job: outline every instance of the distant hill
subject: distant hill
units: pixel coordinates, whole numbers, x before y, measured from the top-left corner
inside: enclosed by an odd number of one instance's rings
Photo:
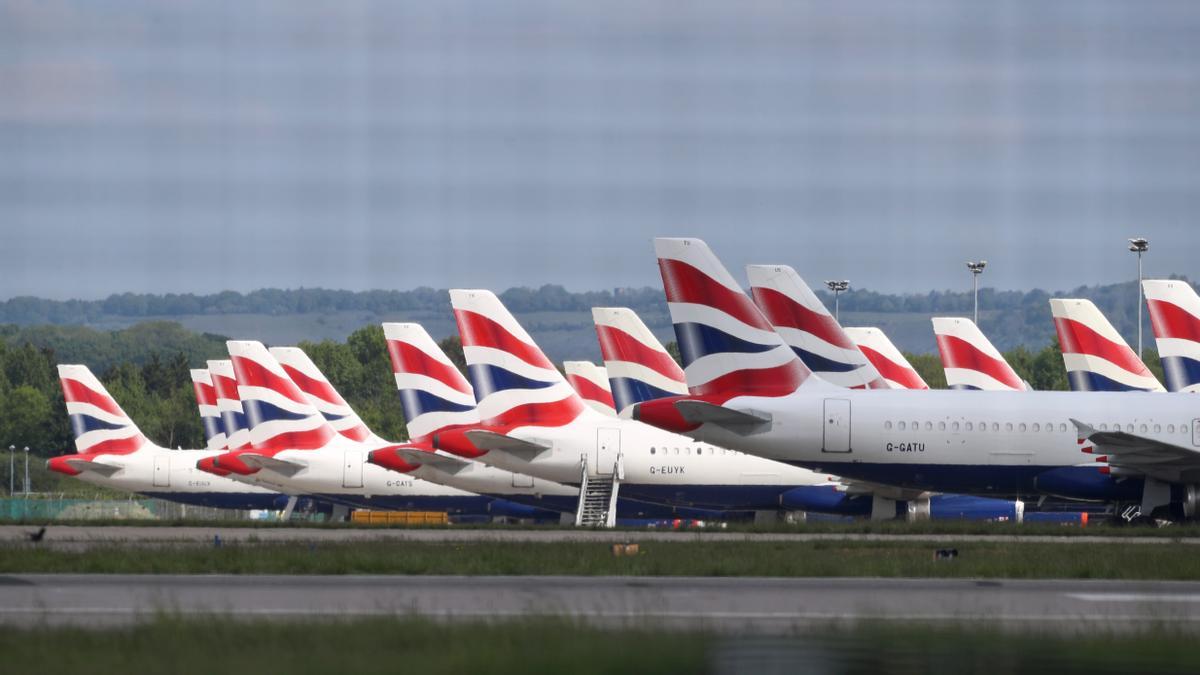
[[[264,289],[244,294],[230,291],[209,295],[175,294],[121,294],[97,301],[58,301],[29,297],[12,298],[0,304],[0,336],[8,343],[77,349],[82,342],[91,353],[69,354],[72,359],[96,364],[148,358],[150,352],[137,346],[162,341],[169,351],[183,351],[193,360],[208,355],[224,336],[259,339],[271,344],[292,344],[305,340],[342,339],[362,326],[397,320],[421,322],[437,338],[456,333],[446,291],[424,288],[405,291],[348,291],[305,289]],[[535,288],[512,288],[500,296],[554,360],[599,357],[589,309],[595,306],[626,306],[635,309],[663,341],[674,340],[662,291],[653,287],[574,293],[554,284]],[[1021,346],[1039,350],[1054,338],[1047,300],[1051,297],[1080,297],[1092,299],[1131,343],[1136,332],[1137,284],[1129,283],[1081,287],[1064,292],[980,290],[981,327],[1001,351]],[[926,294],[893,295],[854,289],[841,296],[841,318],[844,325],[871,325],[883,328],[901,349],[917,354],[936,351],[929,320],[934,315],[971,315],[971,292],[933,291]],[[81,341],[69,331],[49,330],[46,326],[85,326],[103,331],[121,330],[110,337]],[[187,336],[160,323],[130,331],[122,330],[144,322],[176,322],[201,336]],[[832,308],[832,295],[822,290],[817,294]]]

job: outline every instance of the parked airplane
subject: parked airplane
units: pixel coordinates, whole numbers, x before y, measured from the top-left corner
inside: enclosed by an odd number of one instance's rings
[[[1174,392],[1200,392],[1200,297],[1188,282],[1179,280],[1144,280],[1143,287],[1168,390]]]
[[[101,486],[185,504],[238,509],[282,509],[288,499],[276,492],[200,472],[195,469],[196,460],[218,454],[220,450],[169,450],[148,440],[101,383],[85,365],[58,365],[58,372],[78,453],[52,457],[46,462],[49,469]]]
[[[457,513],[488,513],[492,498],[394,473],[364,461],[368,452],[379,447],[355,441],[339,434],[288,376],[284,369],[262,344],[254,341],[228,341],[227,345],[232,359],[238,385],[238,392],[249,429],[250,443],[248,448],[222,453],[199,466],[208,472],[227,472],[235,479],[269,487],[286,493],[308,495],[343,506],[395,510],[433,510]]]
[[[352,441],[377,447],[367,453],[367,461],[387,469],[396,470],[422,480],[508,501],[496,501],[488,505],[487,514],[535,518],[558,517],[554,514],[539,512],[538,508],[549,508],[544,499],[548,496],[565,497],[573,509],[578,493],[576,489],[515,474],[451,456],[435,456],[431,448],[423,444],[389,442],[376,435],[360,418],[303,350],[293,347],[274,347],[269,350],[292,380],[308,397],[309,401],[342,436]]]
[[[1151,372],[1094,304],[1087,299],[1051,299],[1050,303],[1070,386],[1073,391],[1148,391],[1161,392],[1165,390]]]
[[[603,417],[585,406],[492,292],[479,290],[453,290],[451,295],[482,420],[490,429],[437,434],[437,446],[520,472],[574,484],[616,476],[622,496],[649,502],[737,510],[773,511],[777,509],[804,510],[799,501],[807,490],[827,491],[830,481],[828,476],[701,443],[630,420]]]
[[[845,327],[845,332],[884,379],[889,389],[929,389],[928,385],[911,364],[878,327]]]
[[[236,377],[231,360],[209,360],[207,364],[216,397],[216,405],[225,435],[225,450],[241,450],[249,447],[250,442],[248,426],[237,389]]]
[[[207,449],[216,450],[224,450],[226,445],[226,437],[216,402],[216,393],[210,373],[207,369],[191,369],[190,373],[203,427]]]
[[[615,405],[606,370],[602,367],[588,361],[564,361],[563,366],[567,381],[589,407],[608,416],[616,416]]]
[[[1163,508],[1179,518],[1195,514],[1200,473],[1200,420],[1194,421],[1194,405],[1187,396],[1057,392],[1028,392],[1018,397],[1002,392],[838,390],[816,378],[790,350],[701,239],[695,239],[657,239],[655,244],[672,319],[691,359],[684,365],[690,395],[638,404],[633,417],[707,441],[855,479],[930,491],[1027,497],[1044,494],[1102,501],[1141,501],[1143,515]]]
[[[1024,391],[1029,388],[972,320],[958,317],[933,317],[932,323],[948,386],[953,389],[996,391]]]
[[[906,518],[1019,520],[1023,519],[1023,503],[998,499],[952,495],[934,495],[924,491],[903,490],[887,486],[842,480],[829,476],[827,486],[798,489],[787,495],[794,508],[802,508],[806,511],[847,515],[870,515],[876,519],[890,519],[902,514]],[[626,308],[593,308],[593,317],[601,337],[601,351],[610,372],[627,372],[629,381],[622,389],[637,398],[622,402],[626,410],[639,403],[671,395],[666,390],[687,394],[684,373],[633,310]],[[638,380],[639,376],[651,376],[659,387]],[[820,476],[814,475],[813,482],[820,481]]]
[[[837,386],[849,388],[883,389],[889,387],[872,364],[794,269],[787,266],[750,265],[747,269],[752,299],[786,343],[815,375]]]

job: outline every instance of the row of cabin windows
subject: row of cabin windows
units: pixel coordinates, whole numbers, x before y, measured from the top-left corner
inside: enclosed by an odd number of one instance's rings
[[[1030,425],[1023,423],[1014,424],[1010,422],[1004,424],[1004,431],[1009,432],[1052,432],[1056,429],[1053,423],[1040,424],[1035,422]],[[971,422],[960,423],[956,421],[949,424],[949,429],[955,432],[977,430],[983,432],[988,431],[990,423],[980,422],[976,425]],[[1164,425],[1158,424],[1150,425],[1143,423],[1139,425],[1129,424],[1124,425],[1124,431],[1131,433],[1137,431],[1143,433],[1162,433]],[[901,431],[909,429],[916,431],[922,429],[922,423],[915,421],[911,422],[901,421],[894,423],[886,420],[884,427],[888,430],[895,428]],[[1166,434],[1176,434],[1176,424],[1166,424]],[[948,427],[947,422],[941,421],[937,423],[937,431],[946,431]],[[934,423],[926,420],[923,425],[924,431],[933,431]],[[999,433],[1001,426],[999,422],[991,422],[990,430]],[[1177,428],[1180,434],[1188,434],[1188,425],[1182,424]],[[1067,423],[1058,423],[1058,431],[1065,433],[1068,429]],[[1108,423],[1102,423],[1095,427],[1101,431],[1109,430]],[[1116,422],[1111,428],[1115,431],[1122,431],[1122,425]]]
[[[653,455],[660,453],[664,455],[689,455],[693,454],[693,448],[689,447],[685,447],[681,448],[677,447],[672,448],[664,447],[662,448],[650,447],[650,454]],[[710,455],[724,455],[728,454],[733,455],[739,455],[744,453],[717,447],[713,447],[705,449],[704,447],[694,447],[694,454],[699,455],[707,454]]]

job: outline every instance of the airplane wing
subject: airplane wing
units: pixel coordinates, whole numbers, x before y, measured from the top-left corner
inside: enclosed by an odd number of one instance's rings
[[[1200,476],[1200,450],[1173,444],[1123,431],[1102,431],[1072,418],[1072,423],[1076,426],[1080,440],[1094,444],[1096,453],[1107,456],[1108,466],[1170,482],[1179,482]]]
[[[270,470],[285,476],[292,476],[308,466],[300,462],[278,459],[273,457],[251,453],[245,453],[238,456],[243,462],[249,466],[257,468]]]
[[[89,471],[100,475],[104,477],[110,477],[124,467],[83,459],[67,459],[66,463],[73,468],[80,471]]]
[[[492,431],[475,429],[464,432],[466,436],[478,449],[488,451],[496,450],[506,452],[526,461],[531,461],[551,448],[547,446],[535,443]]]
[[[407,462],[427,466],[449,474],[456,474],[471,466],[469,462],[449,455],[426,451],[408,447],[399,447],[394,449],[394,452]]]
[[[771,419],[699,400],[680,400],[675,403],[676,408],[684,419],[690,423],[697,424],[710,423],[740,434],[747,435],[757,431],[764,426],[770,424]]]
[[[929,497],[931,493],[926,491],[902,488],[866,481],[838,477],[837,484],[849,495],[876,495],[898,501],[909,501]]]

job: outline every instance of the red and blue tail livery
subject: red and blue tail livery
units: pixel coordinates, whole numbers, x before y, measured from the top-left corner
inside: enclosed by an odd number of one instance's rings
[[[922,390],[929,389],[928,385],[899,349],[895,346],[881,329],[874,327],[848,327],[844,330],[863,354],[872,364],[887,384],[889,389],[903,389]]]
[[[451,299],[463,346],[469,374],[483,423],[498,426],[561,426],[570,422],[589,409],[496,296],[488,290],[451,290]]]
[[[85,365],[58,365],[58,372],[77,452],[83,454],[130,454],[147,445],[148,441],[102,384]]]
[[[1200,297],[1188,282],[1179,280],[1144,280],[1143,287],[1168,390],[1172,392],[1200,392]]]
[[[763,396],[783,396],[796,391],[812,373],[775,331],[759,309],[702,240],[685,238],[657,238],[655,249],[690,393],[695,396],[714,397],[739,394]]]
[[[932,321],[936,339],[948,386],[953,389],[996,391],[1026,391],[1025,383],[971,319],[952,317],[934,317]]]
[[[279,363],[259,341],[227,341],[238,385],[238,392],[250,432],[250,444],[255,450],[276,451],[287,449],[316,449],[326,446],[337,434],[317,409],[311,404],[303,391],[293,382]]]
[[[567,381],[588,406],[600,413],[609,416],[617,416],[615,405],[607,373],[604,367],[596,365],[589,361],[564,361],[563,366]]]
[[[217,407],[217,398],[211,375],[207,369],[191,369],[190,373],[202,423],[207,449],[226,449],[225,433]]]
[[[1073,391],[1166,391],[1111,324],[1091,301],[1084,299],[1054,299],[1049,300],[1062,352],[1070,386]]]
[[[332,385],[322,372],[304,351],[295,347],[273,347],[268,351],[274,356],[293,383],[304,393],[325,419],[340,435],[353,441],[377,444],[387,443],[371,431]]]
[[[248,448],[250,444],[249,430],[238,393],[236,377],[231,360],[212,360],[207,363],[216,398],[216,404],[225,438],[225,449],[233,451]]]
[[[874,367],[846,334],[841,326],[804,281],[791,267],[783,265],[751,265],[746,268],[753,299],[775,330],[814,374],[826,381],[838,386],[857,389],[883,389],[888,388]]]
[[[633,405],[664,398],[689,394],[684,371],[635,312],[627,308],[593,308],[593,318],[616,409],[621,416],[627,415]]]
[[[479,424],[479,420],[473,388],[467,380],[422,326],[415,323],[384,323],[383,328],[396,384],[407,424],[408,436],[414,441],[424,441],[441,431],[451,428]]]

